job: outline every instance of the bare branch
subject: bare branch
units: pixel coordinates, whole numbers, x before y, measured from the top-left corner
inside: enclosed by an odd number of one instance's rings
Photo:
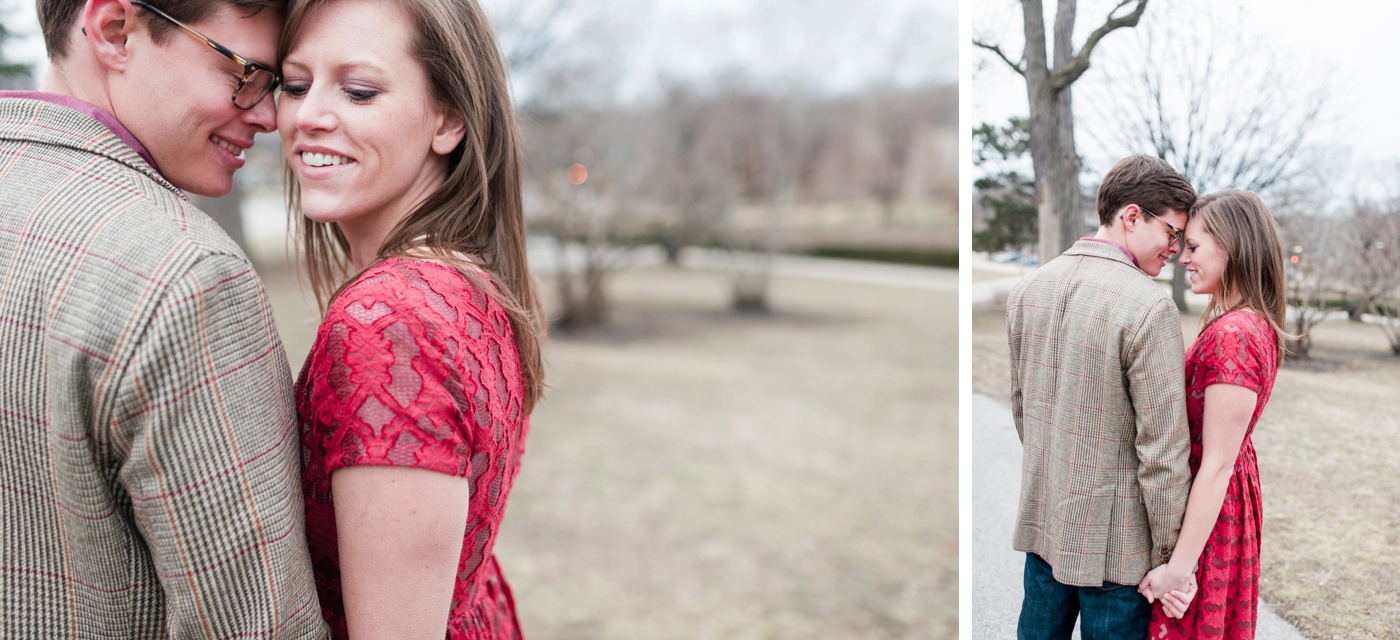
[[[973,42],[974,46],[988,50],[994,53],[1009,66],[1014,71],[1020,75],[1025,76],[1025,70],[1022,65],[1012,61],[997,45],[974,39]]]
[[[1080,50],[1068,64],[1056,70],[1051,74],[1050,83],[1053,92],[1057,92],[1067,87],[1077,80],[1089,67],[1092,52],[1102,38],[1112,31],[1127,27],[1135,27],[1144,13],[1148,0],[1121,0],[1109,13],[1108,20],[1090,35]],[[1133,2],[1137,2],[1134,10],[1125,16],[1115,18],[1114,14],[1120,9]]]

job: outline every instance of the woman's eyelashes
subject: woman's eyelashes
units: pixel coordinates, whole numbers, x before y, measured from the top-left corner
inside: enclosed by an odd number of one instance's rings
[[[375,90],[360,88],[344,88],[343,91],[353,102],[363,104],[371,101],[381,93]]]
[[[338,89],[354,104],[364,104],[372,101],[384,92],[380,89],[354,85],[341,84]],[[294,99],[304,98],[315,85],[315,80],[308,80],[301,78],[285,78],[280,89],[281,93],[287,97]]]
[[[309,85],[290,82],[284,82],[280,89],[281,94],[290,98],[301,98],[308,92]]]

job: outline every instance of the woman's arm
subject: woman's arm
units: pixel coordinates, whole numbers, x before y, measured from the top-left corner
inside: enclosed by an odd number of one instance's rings
[[[1190,572],[1194,569],[1219,516],[1228,484],[1244,438],[1256,407],[1257,393],[1249,388],[1232,384],[1212,384],[1205,389],[1202,435],[1203,453],[1200,468],[1193,482],[1179,539],[1168,564],[1176,571]]]
[[[464,539],[471,487],[469,479],[419,468],[380,466],[358,466],[339,469],[331,475],[339,549],[339,561],[346,618],[350,637],[356,640],[384,638],[428,638],[440,640],[447,628],[451,599]]]

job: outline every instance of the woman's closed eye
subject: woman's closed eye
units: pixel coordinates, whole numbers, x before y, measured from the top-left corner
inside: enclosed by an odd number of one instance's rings
[[[294,99],[304,97],[309,89],[309,85],[300,83],[284,82],[280,89],[281,94]]]
[[[344,92],[353,102],[361,104],[369,102],[380,95],[381,91],[359,88],[348,87],[343,89]]]

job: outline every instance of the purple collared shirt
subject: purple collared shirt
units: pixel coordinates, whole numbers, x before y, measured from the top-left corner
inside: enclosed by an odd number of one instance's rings
[[[1104,243],[1118,248],[1123,254],[1129,258],[1134,266],[1141,269],[1137,259],[1125,246],[1110,240],[1090,237],[1081,237],[1080,240]]]
[[[88,115],[106,127],[132,149],[154,169],[160,173],[160,169],[149,152],[130,131],[119,122],[115,116],[98,106],[74,97],[50,92],[34,91],[4,90],[0,92],[0,98],[9,98],[37,100],[54,104]]]

